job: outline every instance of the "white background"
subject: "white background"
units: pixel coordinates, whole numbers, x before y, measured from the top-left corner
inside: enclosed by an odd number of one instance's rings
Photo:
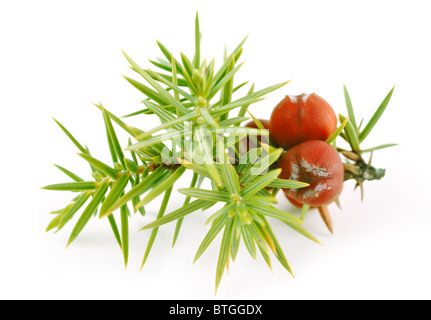
[[[431,72],[429,31],[431,27],[429,1],[164,1],[2,1],[0,5],[0,169],[0,298],[5,299],[431,299],[431,270],[430,149],[429,145]],[[69,248],[65,247],[73,223],[58,233],[44,233],[52,211],[63,207],[72,197],[68,194],[40,190],[41,186],[68,180],[52,163],[59,164],[88,178],[87,166],[77,154],[77,150],[51,119],[58,118],[83,144],[87,144],[95,156],[108,161],[109,157],[101,113],[90,103],[101,101],[107,109],[120,116],[139,109],[142,96],[122,78],[122,74],[132,76],[121,49],[146,68],[149,60],[161,55],[154,39],[160,40],[179,57],[180,50],[192,56],[195,13],[198,9],[201,22],[203,55],[220,62],[226,44],[229,52],[249,33],[241,60],[246,62],[239,72],[237,81],[250,80],[258,89],[287,80],[294,80],[249,109],[257,116],[268,119],[272,109],[284,95],[315,92],[326,99],[338,113],[346,114],[342,85],[347,85],[359,119],[367,121],[391,88],[395,85],[393,97],[379,124],[365,142],[364,148],[386,143],[399,143],[396,147],[375,152],[374,166],[386,168],[387,174],[384,180],[366,183],[364,202],[351,183],[346,184],[341,198],[343,210],[330,206],[336,234],[329,234],[316,212],[310,212],[303,226],[320,240],[320,246],[298,235],[277,221],[273,221],[273,228],[294,272],[294,278],[273,258],[273,272],[269,270],[261,257],[252,260],[242,245],[237,258],[223,278],[218,293],[214,295],[215,273],[220,237],[216,238],[200,260],[192,264],[194,254],[209,227],[203,224],[210,212],[192,214],[186,218],[177,245],[171,249],[174,222],[161,228],[145,268],[138,272],[150,232],[137,230],[155,218],[158,203],[151,204],[145,219],[136,214],[130,222],[131,242],[129,267],[125,270],[120,252],[106,220],[93,220]],[[145,130],[155,125],[153,118],[135,117],[129,123]],[[183,197],[175,195],[168,211],[181,205]],[[279,208],[298,213],[280,196]],[[120,134],[123,144],[127,136]]]

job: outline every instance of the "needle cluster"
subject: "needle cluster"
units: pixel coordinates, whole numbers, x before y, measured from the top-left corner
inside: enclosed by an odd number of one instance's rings
[[[218,235],[222,234],[216,272],[216,289],[219,285],[224,271],[236,257],[240,243],[244,244],[251,256],[256,259],[258,251],[271,268],[270,253],[274,255],[283,266],[291,273],[290,267],[271,227],[268,218],[276,219],[285,224],[288,228],[313,241],[319,241],[302,227],[302,221],[293,215],[276,208],[276,194],[280,188],[301,188],[307,186],[304,182],[277,179],[281,169],[273,169],[284,150],[268,143],[258,142],[256,148],[249,150],[241,143],[244,139],[269,134],[258,125],[258,129],[241,127],[242,123],[249,119],[246,115],[250,105],[259,101],[267,94],[286,85],[288,81],[256,91],[252,84],[245,96],[237,97],[240,88],[247,86],[248,82],[234,84],[235,76],[243,64],[239,62],[246,38],[229,54],[225,56],[220,67],[216,68],[215,60],[201,59],[201,34],[197,15],[195,25],[195,55],[191,58],[183,54],[177,59],[162,43],[157,42],[163,57],[148,61],[157,69],[143,68],[124,52],[125,57],[139,80],[124,77],[129,83],[143,94],[144,108],[126,116],[156,115],[161,122],[147,131],[130,126],[99,103],[94,105],[100,109],[106,129],[106,134],[111,156],[110,163],[92,155],[87,147],[76,140],[60,122],[56,121],[62,130],[79,150],[79,154],[90,166],[92,181],[84,179],[65,168],[55,165],[71,179],[64,183],[49,185],[43,188],[51,190],[72,192],[76,194],[63,209],[52,212],[54,217],[46,230],[61,230],[68,222],[75,221],[67,245],[71,244],[95,215],[109,222],[127,265],[129,253],[129,220],[137,215],[146,215],[145,206],[163,194],[159,210],[154,220],[141,229],[152,231],[142,261],[144,266],[154,242],[159,228],[170,222],[176,223],[173,246],[179,236],[184,217],[190,214],[201,211],[210,213],[207,222],[210,226],[196,253],[195,260],[199,258]],[[340,116],[342,124],[330,139],[333,144],[340,134],[352,147],[354,154],[360,154],[352,108],[348,106],[350,119]],[[176,184],[183,179],[187,170],[193,172],[188,188],[181,188],[177,191],[184,196],[184,202],[179,208],[171,212],[165,212]],[[119,127],[130,135],[127,144],[120,144],[116,131]],[[359,140],[363,140],[368,134],[373,125],[368,125],[359,135]],[[202,183],[206,178],[210,183],[211,189],[202,189]],[[214,209],[216,204],[222,204],[220,208]]]

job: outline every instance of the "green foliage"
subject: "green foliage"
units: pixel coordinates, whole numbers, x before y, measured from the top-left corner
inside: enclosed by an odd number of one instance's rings
[[[269,193],[270,188],[301,188],[308,185],[301,182],[278,179],[281,170],[272,168],[284,151],[262,143],[244,154],[240,153],[239,142],[248,135],[264,135],[263,130],[240,127],[251,104],[258,102],[266,95],[286,85],[289,81],[258,90],[252,84],[245,96],[237,97],[238,93],[248,82],[235,85],[236,75],[243,64],[239,62],[247,36],[225,59],[220,68],[216,68],[214,59],[209,62],[201,57],[201,34],[199,20],[196,14],[195,27],[195,51],[192,60],[182,53],[178,60],[167,47],[157,41],[163,57],[149,61],[157,70],[143,68],[125,53],[123,53],[139,80],[124,76],[125,80],[143,95],[142,102],[145,107],[126,116],[155,115],[161,123],[143,130],[131,126],[109,111],[100,103],[95,105],[102,113],[112,164],[92,156],[86,147],[80,144],[64,126],[55,120],[62,130],[79,150],[79,156],[89,164],[94,181],[86,181],[70,171],[60,166],[55,166],[74,181],[45,186],[46,190],[67,191],[80,193],[66,207],[53,213],[54,217],[46,230],[61,230],[82,209],[72,231],[67,246],[71,244],[83,230],[92,217],[98,214],[99,218],[108,220],[114,236],[122,251],[124,262],[127,267],[129,252],[129,220],[136,217],[130,211],[146,214],[145,206],[164,194],[158,214],[152,222],[140,230],[152,230],[141,266],[146,263],[160,227],[171,222],[176,222],[173,244],[177,241],[184,217],[198,211],[208,211],[212,212],[207,222],[211,226],[195,254],[195,261],[202,255],[218,234],[222,233],[219,255],[216,270],[216,289],[219,285],[224,271],[235,258],[242,242],[252,258],[256,258],[257,248],[271,269],[270,251],[288,272],[292,272],[267,218],[278,220],[300,235],[318,243],[317,239],[301,226],[302,221],[293,215],[276,208],[275,192]],[[388,95],[372,118],[362,131],[357,127],[348,93],[345,87],[349,119],[340,115],[341,125],[327,142],[334,143],[339,134],[348,141],[354,151],[360,151],[359,144],[367,137],[386,107],[392,93]],[[181,188],[177,191],[185,197],[183,206],[167,213],[167,206],[176,183],[182,180],[186,171],[191,171],[193,175],[189,188]],[[122,146],[114,129],[118,126],[131,136],[126,145]],[[201,182],[207,178],[213,187],[209,190],[201,188]],[[120,229],[114,215],[120,210]],[[224,204],[219,210],[213,210],[214,204]]]

